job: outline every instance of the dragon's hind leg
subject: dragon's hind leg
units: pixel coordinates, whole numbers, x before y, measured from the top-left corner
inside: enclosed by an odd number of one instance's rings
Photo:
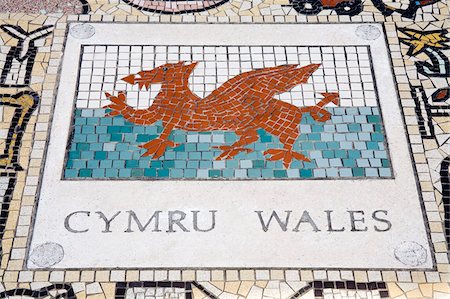
[[[271,155],[267,160],[271,161],[282,160],[285,168],[289,168],[290,165],[293,159],[310,162],[309,158],[302,154],[293,150],[293,147],[299,135],[300,135],[299,126],[301,120],[302,114],[298,109],[293,109],[282,104],[281,104],[275,112],[270,115],[270,118],[261,123],[261,127],[269,133],[278,137],[284,148],[275,148],[269,149],[264,152],[264,155]]]
[[[249,153],[253,151],[253,150],[249,148],[245,148],[245,146],[250,144],[258,140],[258,135],[255,129],[256,128],[252,128],[241,131],[236,131],[236,134],[241,138],[231,145],[215,146],[212,148],[217,148],[223,151],[215,160],[222,160],[231,159],[239,153],[244,152]]]

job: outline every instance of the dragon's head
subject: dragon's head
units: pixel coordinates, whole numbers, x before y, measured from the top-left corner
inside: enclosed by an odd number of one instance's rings
[[[160,66],[152,70],[146,71],[141,71],[136,74],[129,75],[129,76],[122,78],[122,80],[130,84],[138,84],[140,89],[144,87],[148,89],[151,84],[158,84],[168,82],[176,82],[179,80],[186,80],[190,75],[198,62],[194,62],[186,65],[184,61],[181,61],[177,63],[168,63]]]

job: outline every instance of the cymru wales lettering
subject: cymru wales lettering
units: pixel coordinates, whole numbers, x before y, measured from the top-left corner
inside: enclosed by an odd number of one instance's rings
[[[79,233],[98,232],[105,233],[122,232],[126,233],[155,232],[175,233],[180,232],[210,232],[214,230],[220,225],[227,225],[226,221],[220,221],[220,212],[216,210],[206,210],[202,211],[196,210],[183,211],[179,210],[171,210],[167,211],[157,210],[147,214],[131,210],[111,212],[81,210],[72,212],[65,217],[64,226],[66,230],[72,233]],[[274,231],[279,232],[363,232],[371,231],[380,232],[389,231],[392,227],[388,211],[379,209],[371,211],[357,210],[349,210],[338,212],[332,210],[314,211],[303,210],[299,211],[288,210],[282,211],[252,211],[248,214],[255,219],[255,227],[264,232]]]

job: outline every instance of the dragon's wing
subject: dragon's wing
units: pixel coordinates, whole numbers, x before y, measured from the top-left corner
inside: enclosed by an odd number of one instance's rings
[[[297,68],[298,65],[283,65],[279,66],[261,69],[257,69],[250,71],[242,73],[230,79],[224,83],[211,93],[210,97],[215,97],[217,96],[244,90],[251,86],[261,78],[267,78],[275,74],[280,73]]]
[[[297,65],[285,65],[246,72],[239,75],[229,80],[222,85],[210,94],[205,100],[208,100],[208,98],[212,101],[222,98],[235,97],[238,95],[243,97],[249,92],[255,91],[255,92],[269,96],[285,92],[302,83],[306,83],[309,78],[312,74],[321,65],[317,64],[312,64],[297,69]]]

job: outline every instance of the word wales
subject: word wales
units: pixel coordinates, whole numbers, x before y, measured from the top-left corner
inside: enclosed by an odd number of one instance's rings
[[[168,211],[156,210],[148,217],[134,211],[128,211],[118,211],[114,213],[106,213],[102,211],[76,211],[69,214],[65,217],[64,225],[66,230],[72,233],[79,233],[100,232],[104,233],[121,232],[125,233],[142,232],[162,232],[166,233],[185,232],[211,232],[220,226],[220,214],[217,210],[201,211],[197,210],[187,211],[174,210]],[[256,225],[264,232],[272,231],[295,232],[365,232],[369,231],[382,232],[390,231],[392,224],[388,219],[388,211],[384,210],[365,211],[361,210],[349,210],[339,213],[332,210],[326,210],[318,212],[311,212],[307,210],[299,211],[253,211]]]

